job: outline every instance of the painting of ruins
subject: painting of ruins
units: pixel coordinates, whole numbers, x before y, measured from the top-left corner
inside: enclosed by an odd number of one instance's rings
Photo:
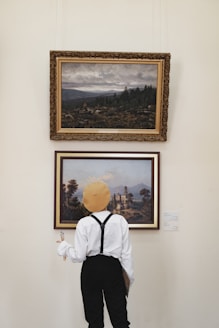
[[[55,211],[54,228],[75,228],[78,222],[81,218],[90,214],[84,207],[82,201],[83,189],[89,182],[100,180],[105,182],[109,187],[111,194],[111,198],[107,209],[112,212],[124,216],[128,223],[130,228],[142,228],[159,229],[159,153],[134,153],[86,152],[55,152]]]

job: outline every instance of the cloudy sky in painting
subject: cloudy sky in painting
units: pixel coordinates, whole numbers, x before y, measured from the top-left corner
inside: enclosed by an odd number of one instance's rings
[[[156,88],[157,82],[157,65],[153,64],[125,64],[121,63],[117,64],[111,64],[103,63],[99,64],[95,63],[62,63],[62,88],[75,89],[83,91],[95,92],[98,91],[117,91],[115,92],[123,91],[125,87],[130,88],[135,88],[137,87],[142,88],[146,85],[151,85]]]
[[[96,160],[92,159],[65,159],[63,162],[63,182],[66,183],[71,179],[75,179],[79,185],[79,188],[83,188],[86,184],[100,179],[104,181],[111,187],[116,187],[122,185],[134,186],[140,183],[144,183],[151,187],[151,172],[152,166],[151,160],[120,160],[115,159],[111,160],[101,159]]]

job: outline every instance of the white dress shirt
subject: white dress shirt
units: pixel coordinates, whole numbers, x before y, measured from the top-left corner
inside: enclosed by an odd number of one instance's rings
[[[113,214],[106,223],[104,233],[103,255],[118,258],[122,266],[129,276],[130,282],[132,284],[134,280],[133,268],[130,239],[129,238],[129,228],[126,219],[122,216],[117,214]],[[66,241],[62,241],[59,245],[57,251],[60,256],[66,256],[74,262],[83,262],[87,256],[94,256],[100,254],[101,236],[101,229],[99,223],[94,219],[90,215],[79,220],[76,229],[74,247]],[[102,211],[93,213],[102,223],[109,214],[109,211]]]

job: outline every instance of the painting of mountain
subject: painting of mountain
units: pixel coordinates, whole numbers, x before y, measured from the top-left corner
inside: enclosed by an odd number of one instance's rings
[[[64,154],[61,163],[57,163],[56,167],[59,171],[60,176],[56,180],[59,184],[58,190],[56,187],[56,201],[60,204],[60,208],[56,207],[60,216],[61,224],[70,224],[74,225],[83,217],[88,215],[89,213],[83,205],[83,191],[86,185],[95,181],[103,181],[108,185],[111,195],[108,205],[108,210],[113,213],[122,215],[132,227],[135,226],[141,228],[144,224],[147,228],[148,224],[152,227],[157,226],[158,196],[158,159],[159,153],[121,153],[117,152],[113,153],[109,152],[69,152],[65,151],[61,153],[57,151],[56,154]]]

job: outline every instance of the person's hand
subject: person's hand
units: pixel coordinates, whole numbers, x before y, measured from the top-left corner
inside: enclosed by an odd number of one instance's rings
[[[61,230],[60,235],[60,240],[57,240],[56,243],[62,243],[60,242],[64,241],[64,234]],[[63,260],[65,261],[67,257],[65,256],[63,256]]]
[[[56,243],[62,243],[60,242],[64,241],[64,232],[61,231],[60,234],[60,240],[57,240]]]

